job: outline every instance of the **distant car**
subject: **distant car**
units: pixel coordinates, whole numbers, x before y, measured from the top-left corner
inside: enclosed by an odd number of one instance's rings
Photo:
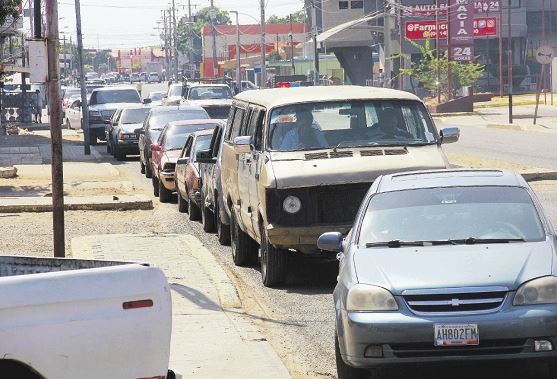
[[[168,105],[166,106],[175,105],[179,105],[181,101],[182,97],[182,93],[183,85],[180,83],[174,83],[176,84],[171,84],[168,89],[166,96],[163,101],[163,105]]]
[[[81,116],[82,112],[81,105],[82,107],[81,98],[74,98],[71,103],[69,107],[67,107],[64,114],[65,118],[65,127],[68,129],[77,129],[75,130],[81,129],[81,124],[82,118]]]
[[[206,150],[198,151],[196,159],[199,164],[199,170],[201,179],[201,208],[203,227],[206,232],[211,232],[216,231],[219,243],[222,245],[230,245],[230,220],[224,206],[223,201],[221,183],[221,147],[224,139],[226,123],[220,120],[215,127],[209,148]]]
[[[227,119],[229,114],[232,103],[233,95],[232,91],[228,85],[224,84],[203,84],[188,84],[182,103],[186,105],[195,105],[203,107],[212,119]]]
[[[158,73],[156,72],[150,72],[148,76],[148,83],[160,83],[160,77]]]
[[[95,72],[90,72],[85,74],[85,80],[90,80],[99,78],[99,74]]]
[[[151,101],[150,105],[151,104],[153,106],[158,106],[162,105],[162,102],[165,96],[165,92],[151,92],[148,97]]]
[[[151,161],[150,163],[151,155],[150,145],[156,142],[165,125],[172,121],[196,119],[208,119],[209,117],[206,111],[200,107],[173,106],[171,107],[162,106],[152,108],[149,113],[144,122],[142,128],[135,129],[139,136],[140,166],[141,172],[148,178],[152,178]]]
[[[139,82],[141,81],[140,77],[138,73],[132,73],[130,76],[130,83],[134,83]]]
[[[107,152],[112,154],[118,161],[125,159],[128,154],[139,154],[138,142],[138,138],[135,132],[137,128],[141,127],[151,108],[142,106],[140,107],[125,108],[117,110],[112,119],[111,124],[107,132]]]
[[[140,81],[143,82],[148,82],[148,74],[145,72],[141,72],[139,75]]]
[[[125,81],[129,82],[130,80],[130,75],[126,73],[122,74],[120,78],[122,80],[120,81]]]
[[[201,183],[201,179],[198,162],[196,157],[198,151],[205,150],[209,147],[214,129],[219,120],[202,120],[202,122],[194,125],[200,129],[205,129],[191,134],[187,140],[176,165],[176,184],[178,195],[178,203],[179,211],[183,212],[187,211],[189,215],[189,219],[195,221],[202,220],[202,216],[201,212],[202,206]],[[213,226],[214,218],[210,218],[204,222],[209,226],[212,232]]]
[[[72,103],[75,100],[81,97],[81,88],[69,87],[64,90],[64,92],[62,100],[62,108],[64,112]]]
[[[176,165],[178,159],[190,134],[198,130],[205,128],[205,124],[193,123],[186,121],[180,121],[176,122],[171,122],[166,125],[160,135],[156,143],[151,145],[152,157],[151,163],[153,172],[152,179],[153,189],[154,195],[159,197],[160,202],[170,202],[172,193],[176,190],[174,177]]]
[[[336,364],[339,378],[360,378],[388,368],[427,363],[441,365],[448,372],[454,372],[447,364],[490,360],[513,362],[537,362],[550,370],[550,378],[557,377],[556,323],[557,319],[557,237],[532,189],[521,176],[510,171],[465,169],[405,172],[377,177],[364,199],[346,239],[338,232],[324,233],[318,240],[318,248],[337,253],[340,260],[338,282],[333,294],[336,318],[335,337]]]

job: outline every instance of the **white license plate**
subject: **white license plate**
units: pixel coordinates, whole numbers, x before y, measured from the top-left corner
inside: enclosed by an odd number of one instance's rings
[[[434,324],[434,346],[452,346],[475,345],[479,345],[479,328],[477,324]]]

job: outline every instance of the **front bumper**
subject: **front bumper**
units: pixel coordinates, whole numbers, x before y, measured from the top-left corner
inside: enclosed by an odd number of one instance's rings
[[[408,308],[393,312],[349,312],[337,309],[337,329],[342,357],[351,366],[363,368],[386,367],[395,365],[460,361],[481,361],[523,359],[557,358],[557,306],[551,305],[513,307],[508,295],[505,306],[495,313],[476,315],[435,316],[416,316]],[[480,346],[435,347],[433,342],[434,334],[434,324],[445,323],[478,324]],[[534,352],[534,339],[551,340],[554,350],[546,352]],[[382,346],[383,357],[377,358],[365,357],[364,352],[369,345]]]
[[[160,181],[165,188],[170,191],[176,191],[176,187],[174,177],[174,172],[171,172],[159,171]]]
[[[353,225],[325,225],[301,227],[291,227],[269,224],[267,227],[267,235],[270,243],[279,248],[291,249],[295,249],[308,254],[317,253],[320,251],[317,247],[317,240],[321,234],[326,232],[337,231],[343,234],[347,234],[352,226]]]

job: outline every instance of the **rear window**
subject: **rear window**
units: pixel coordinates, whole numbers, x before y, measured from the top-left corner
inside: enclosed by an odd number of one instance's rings
[[[193,100],[216,99],[232,99],[232,94],[230,88],[225,86],[204,86],[202,87],[193,87],[189,90],[188,95],[188,99]]]
[[[193,148],[193,152],[191,156],[195,158],[196,157],[198,152],[200,151],[209,149],[211,140],[212,139],[212,135],[204,135],[202,136],[198,136],[195,142],[195,144]]]
[[[149,129],[162,129],[166,124],[173,121],[186,120],[205,119],[209,119],[208,113],[203,110],[182,110],[180,111],[174,111],[164,112],[158,113],[152,116],[149,121]]]
[[[133,89],[127,90],[119,90],[97,91],[92,94],[90,102],[91,105],[97,104],[120,103],[141,103],[140,97],[137,91]]]
[[[150,110],[150,108],[141,108],[137,109],[123,109],[121,117],[121,124],[136,124],[143,123],[146,117]]]
[[[182,149],[189,135],[197,131],[207,129],[207,125],[201,124],[197,124],[195,125],[179,126],[175,126],[169,129],[166,134],[165,150],[169,150]],[[208,136],[210,143],[210,136]]]

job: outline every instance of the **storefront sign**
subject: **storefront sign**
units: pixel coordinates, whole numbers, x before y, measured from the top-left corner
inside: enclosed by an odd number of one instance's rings
[[[420,4],[405,6],[403,6],[402,15],[405,17],[420,17],[435,16],[436,10],[435,4]],[[495,13],[500,11],[500,0],[484,1],[476,1],[470,0],[473,4],[473,13],[478,14]],[[447,12],[447,2],[439,2],[439,16],[446,16]]]
[[[455,4],[456,8],[449,22],[450,43],[454,46],[467,46],[473,44],[473,34],[474,30],[473,25],[473,5],[472,1],[466,0],[456,0]]]
[[[432,39],[436,38],[436,24],[434,20],[424,20],[426,21],[410,22],[406,22],[405,31],[406,29],[405,37],[409,40],[415,40]],[[497,19],[493,16],[488,18],[478,18],[473,21],[473,33],[474,37],[478,37],[493,36],[497,35]],[[446,20],[440,21],[440,33],[439,38],[447,38],[447,24]]]

